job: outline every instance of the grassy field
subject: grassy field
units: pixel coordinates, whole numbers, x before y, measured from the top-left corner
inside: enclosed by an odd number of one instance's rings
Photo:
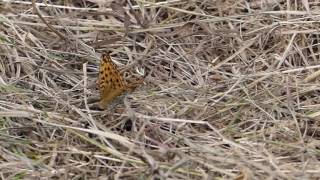
[[[319,81],[320,69],[319,52],[320,2],[315,0],[290,1],[286,0],[172,0],[165,1],[155,0],[110,1],[106,0],[32,1],[0,0],[0,179],[175,179],[238,179],[320,179],[320,88]],[[118,66],[127,84],[143,78],[143,82],[134,91],[127,91],[113,101],[104,109],[99,108],[100,92],[97,83],[101,55],[105,52],[110,52],[113,62]]]

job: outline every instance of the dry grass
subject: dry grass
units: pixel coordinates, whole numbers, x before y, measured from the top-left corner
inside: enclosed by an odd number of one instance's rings
[[[319,48],[319,2],[315,0],[290,1],[280,0],[189,0],[151,1],[134,0],[129,3],[118,4],[100,0],[49,1],[32,5],[31,1],[0,0],[0,126],[0,179],[23,179],[47,177],[51,179],[246,179],[320,179],[320,135],[319,126],[320,106],[318,77],[320,73]],[[133,92],[124,94],[111,104],[106,111],[95,108],[100,93],[96,85],[100,54],[110,50],[114,61],[125,73],[126,79],[145,77],[144,84]]]

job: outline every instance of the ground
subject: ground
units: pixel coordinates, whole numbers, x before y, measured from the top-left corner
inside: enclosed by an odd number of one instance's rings
[[[319,82],[320,67],[319,56],[319,2],[314,0],[309,1],[261,0],[191,0],[145,1],[141,0],[123,1],[93,0],[45,1],[29,1],[1,0],[0,6],[0,179],[23,179],[38,178],[61,179],[295,179],[320,179]],[[135,88],[127,89],[105,107],[99,107],[100,96],[99,71],[101,54],[109,52],[112,60],[127,85],[137,82]],[[121,91],[110,84],[110,92]]]

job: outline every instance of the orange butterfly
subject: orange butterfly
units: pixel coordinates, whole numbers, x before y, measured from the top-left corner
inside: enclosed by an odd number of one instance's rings
[[[101,60],[99,72],[99,84],[101,100],[100,101],[100,105],[99,105],[101,109],[104,109],[107,105],[109,103],[115,98],[120,95],[125,91],[129,89],[132,90],[136,87],[138,83],[135,83],[128,85],[124,80],[116,65],[112,62],[110,55],[107,53],[102,55]]]

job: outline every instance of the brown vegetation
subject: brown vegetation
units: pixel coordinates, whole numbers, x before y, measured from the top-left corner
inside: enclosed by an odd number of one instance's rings
[[[179,0],[157,1],[134,0],[127,2],[101,0],[31,1],[0,0],[0,179],[22,179],[47,177],[51,179],[221,179],[316,179],[320,178],[319,83],[320,66],[319,55],[319,6],[319,1],[251,0]],[[126,81],[144,78],[144,83],[132,92],[128,92],[117,98],[105,111],[96,107],[100,97],[97,82],[100,54],[109,51],[114,61],[124,74]]]

